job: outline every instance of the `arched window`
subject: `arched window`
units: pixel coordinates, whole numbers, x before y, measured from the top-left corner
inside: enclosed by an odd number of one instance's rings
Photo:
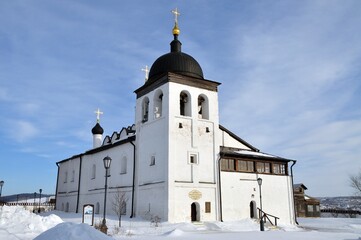
[[[180,115],[185,116],[191,116],[191,102],[190,95],[184,91],[183,90],[180,94]]]
[[[198,98],[198,110],[197,108],[198,114],[198,118],[201,119],[209,119],[209,106],[207,97],[204,95],[199,95]]]
[[[250,204],[250,218],[257,218],[257,210],[256,203],[255,201],[251,201]]]
[[[162,115],[162,108],[163,94],[161,90],[159,88],[154,96],[154,119],[160,118]]]
[[[74,182],[75,178],[75,170],[72,170],[72,173],[71,182]]]
[[[66,170],[64,177],[64,183],[67,183],[68,176],[68,172]]]
[[[126,201],[122,201],[121,204],[121,208],[120,211],[121,209],[120,214],[122,215],[126,215]]]
[[[69,201],[68,203],[67,201],[66,206],[65,212],[69,212]]]
[[[95,214],[99,214],[100,210],[100,206],[99,202],[97,202],[95,208]]]
[[[148,121],[149,113],[149,100],[146,96],[143,100],[142,107],[142,121],[143,123]]]
[[[92,166],[92,170],[91,174],[92,172],[91,179],[95,179],[96,177],[96,166],[94,163]]]
[[[120,163],[120,174],[126,174],[127,172],[127,159],[125,155],[121,160]]]

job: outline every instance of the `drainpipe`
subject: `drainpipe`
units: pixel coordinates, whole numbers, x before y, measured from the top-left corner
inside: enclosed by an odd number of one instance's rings
[[[82,161],[82,155],[80,155],[79,171],[78,187],[77,200],[76,209],[76,213],[78,213],[79,205],[80,191],[81,177]]]
[[[293,167],[296,163],[296,162],[294,159],[293,162],[290,168],[291,172],[291,178],[292,192],[293,202],[294,218],[296,224],[299,225],[299,223],[297,221],[297,216],[295,206],[294,190],[293,185],[294,185],[293,176]]]
[[[220,217],[220,221],[223,222],[222,209],[222,199],[221,182],[221,166],[220,162],[222,158],[222,157],[221,153],[220,156],[218,160],[218,183],[219,187],[218,185],[219,195],[219,201]]]
[[[134,216],[134,200],[135,184],[135,171],[136,157],[135,159],[136,148],[135,144],[131,141],[130,142],[133,146],[133,175],[132,192],[132,199],[131,214],[130,218],[133,218]]]
[[[59,175],[59,168],[60,170],[59,166],[58,161],[56,164],[58,168],[57,173],[57,180],[56,185],[55,200],[55,205],[54,209],[57,210],[56,208],[56,204],[58,197],[58,189]]]

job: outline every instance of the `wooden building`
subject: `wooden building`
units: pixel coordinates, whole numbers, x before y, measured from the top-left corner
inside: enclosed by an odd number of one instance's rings
[[[298,217],[320,217],[320,201],[317,199],[309,196],[305,194],[305,190],[307,190],[307,188],[304,184],[300,183],[302,184],[295,184],[293,185],[294,191],[294,196],[296,215]]]

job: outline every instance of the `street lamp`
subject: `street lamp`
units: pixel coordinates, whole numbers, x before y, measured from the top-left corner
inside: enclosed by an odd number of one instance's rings
[[[260,216],[261,214],[260,219],[260,231],[264,231],[263,213],[262,206],[262,197],[261,188],[262,182],[262,178],[258,178],[257,181],[259,186],[260,196]]]
[[[34,198],[33,209],[33,213],[35,213],[35,206],[36,202],[35,204],[36,198],[36,192],[34,192]]]
[[[106,156],[103,160],[105,171],[105,184],[104,201],[103,219],[101,229],[101,231],[106,234],[107,234],[107,229],[108,229],[106,225],[106,207],[107,189],[107,185],[108,171],[110,167],[112,159],[108,156]]]
[[[38,212],[39,214],[41,210],[40,209],[41,201],[41,197],[42,189],[39,189],[40,194],[39,199],[39,207]]]
[[[2,188],[4,184],[4,181],[0,181],[0,198],[2,193]]]

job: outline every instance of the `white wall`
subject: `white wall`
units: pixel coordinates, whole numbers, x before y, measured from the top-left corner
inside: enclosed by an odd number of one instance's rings
[[[237,148],[251,150],[250,148],[240,142],[236,139],[231,136],[226,132],[225,131],[221,131],[221,136],[222,146]]]
[[[259,187],[256,179],[259,177],[263,178],[261,192],[262,190],[262,199],[263,211],[269,214],[279,217],[279,222],[290,224],[294,223],[292,192],[291,187],[291,181],[290,176],[284,176],[261,174],[240,173],[234,172],[221,172],[222,196],[222,212],[223,220],[235,220],[250,217],[250,202],[255,200],[257,207],[260,207],[260,196]]]
[[[219,134],[218,127],[218,103],[217,92],[202,89],[183,85],[171,82],[169,85],[169,93],[172,97],[170,98],[169,121],[169,212],[169,221],[174,222],[191,221],[191,204],[196,201],[200,207],[200,221],[207,221],[216,220],[217,213],[216,206],[216,173],[215,164],[219,150],[218,135]],[[191,116],[180,116],[179,96],[182,91],[187,92],[191,108]],[[209,119],[199,119],[198,114],[198,95],[206,96],[209,108]],[[202,193],[202,199],[194,200],[189,197],[189,192],[196,189]],[[197,156],[197,164],[191,164],[189,161],[191,153]],[[206,201],[211,203],[211,213],[204,213]],[[182,128],[178,127],[181,122]]]

